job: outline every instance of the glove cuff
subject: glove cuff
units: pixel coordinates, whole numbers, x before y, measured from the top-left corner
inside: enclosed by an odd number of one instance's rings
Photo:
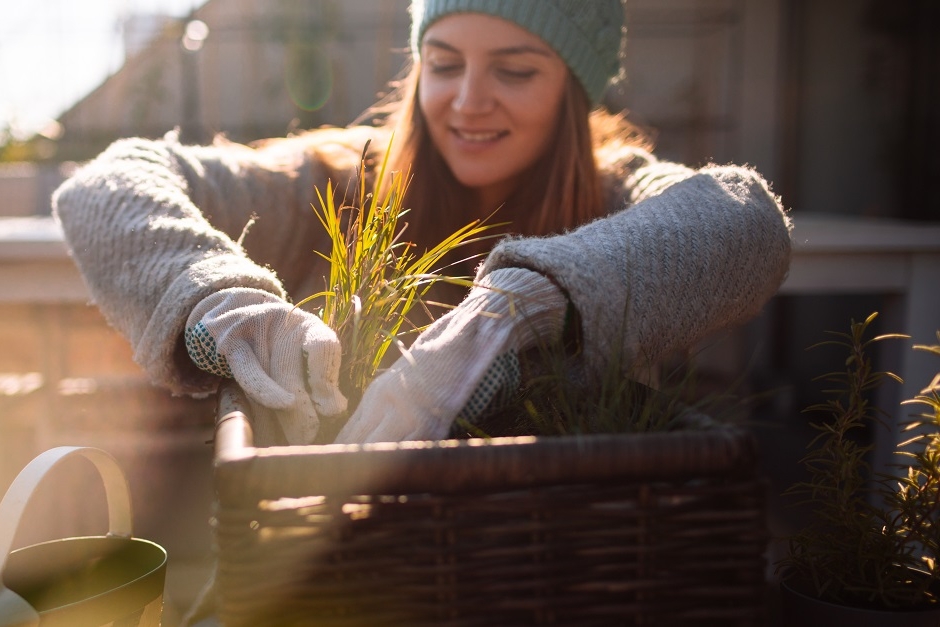
[[[205,297],[194,307],[187,320],[187,327],[193,326],[205,317],[205,315],[218,307],[223,306],[226,311],[241,307],[271,303],[286,303],[283,299],[270,292],[254,288],[233,287],[219,290]]]
[[[537,272],[522,268],[502,268],[493,271],[482,278],[474,289],[487,292],[486,304],[482,315],[504,316],[512,320],[514,331],[511,335],[511,349],[523,350],[539,342],[549,344],[559,341],[563,332],[568,305],[566,296],[551,279]]]

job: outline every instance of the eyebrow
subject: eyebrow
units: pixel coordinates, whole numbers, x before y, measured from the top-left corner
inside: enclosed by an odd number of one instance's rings
[[[521,45],[494,49],[490,54],[494,56],[503,56],[525,54],[536,54],[548,57],[551,53],[546,49],[529,45]],[[430,38],[425,38],[424,45],[442,49],[450,52],[461,53],[459,49],[441,40]]]

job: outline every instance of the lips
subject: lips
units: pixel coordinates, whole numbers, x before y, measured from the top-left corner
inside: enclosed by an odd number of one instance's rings
[[[486,143],[495,141],[507,135],[509,131],[476,130],[452,128],[451,131],[459,140],[472,143]]]

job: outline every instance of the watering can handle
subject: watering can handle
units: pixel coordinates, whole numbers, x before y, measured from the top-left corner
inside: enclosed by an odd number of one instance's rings
[[[20,520],[31,497],[43,478],[54,468],[66,459],[77,456],[85,457],[94,464],[104,484],[109,516],[109,536],[132,537],[132,522],[129,489],[126,479],[115,459],[103,450],[89,447],[57,447],[48,450],[36,457],[18,474],[0,502],[0,575],[4,570]],[[0,593],[6,592],[0,579]]]

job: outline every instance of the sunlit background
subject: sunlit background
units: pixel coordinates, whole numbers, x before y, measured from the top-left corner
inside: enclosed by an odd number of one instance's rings
[[[3,0],[0,4],[0,133],[8,132],[21,139],[40,132],[54,133],[54,121],[60,114],[121,67],[128,51],[139,50],[157,33],[168,17],[183,17],[206,0],[28,0]]]

